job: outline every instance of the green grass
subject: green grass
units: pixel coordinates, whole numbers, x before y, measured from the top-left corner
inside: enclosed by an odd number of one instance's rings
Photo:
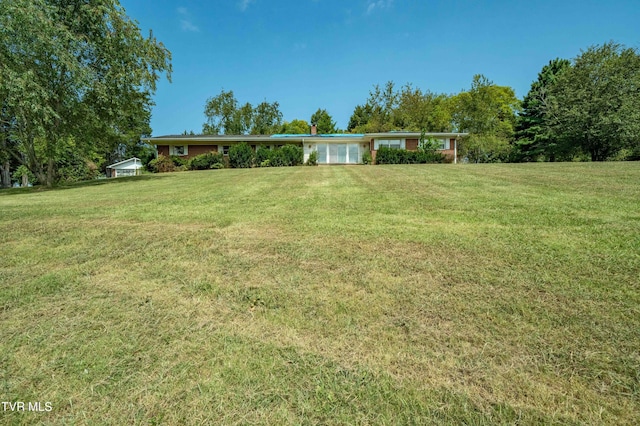
[[[640,414],[640,163],[583,163],[566,164],[307,167],[191,172],[111,180],[47,190],[9,190],[0,192],[0,401],[49,401],[54,408],[47,413],[0,411],[0,423],[19,424],[555,424],[635,424]]]

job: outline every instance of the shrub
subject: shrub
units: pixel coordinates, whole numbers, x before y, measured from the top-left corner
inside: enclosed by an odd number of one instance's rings
[[[269,155],[269,166],[272,167],[279,167],[286,166],[286,159],[283,151],[281,147],[276,149],[272,150]]]
[[[398,164],[398,157],[397,153],[398,149],[396,149],[385,147],[380,147],[376,155],[376,164]]]
[[[445,159],[445,155],[437,151],[426,150],[410,151],[402,149],[397,149],[385,147],[380,147],[376,155],[376,164],[413,164],[436,163],[443,163]]]
[[[303,152],[303,148],[298,146],[289,144],[284,146],[278,149],[282,152],[284,158],[285,166],[293,166],[302,165],[304,156]]]
[[[176,166],[171,158],[160,154],[157,158],[149,162],[148,167],[149,171],[156,173],[170,172],[174,171]]]
[[[21,186],[25,179],[27,183],[35,184],[37,181],[35,177],[31,171],[24,165],[20,165],[15,171],[12,176],[12,180],[19,183]]]
[[[291,145],[285,145],[285,146],[271,150],[263,147],[259,147],[255,155],[256,163],[261,167],[271,167],[294,166],[303,164],[303,151],[302,147]]]
[[[254,153],[250,146],[247,143],[243,142],[233,146],[229,150],[229,163],[230,167],[235,168],[249,168],[253,165],[254,161]]]
[[[255,156],[255,163],[261,167],[268,167],[268,163],[266,166],[262,164],[268,161],[270,156],[271,150],[263,146],[259,146],[256,151]]]
[[[307,160],[306,165],[311,166],[316,166],[317,164],[317,151],[315,150],[311,152]]]
[[[194,157],[189,161],[188,166],[189,170],[196,170],[217,169],[224,168],[224,159],[222,154],[213,152],[208,152],[210,153],[201,154]]]
[[[365,164],[372,164],[372,156],[370,152],[371,151],[364,151],[362,157],[362,163]]]
[[[181,156],[171,155],[170,158],[173,162],[176,167],[179,167],[188,165],[189,160],[186,158]]]

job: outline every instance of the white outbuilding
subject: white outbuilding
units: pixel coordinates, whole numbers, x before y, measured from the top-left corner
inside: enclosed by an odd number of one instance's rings
[[[115,163],[111,165],[107,166],[107,177],[118,177],[139,175],[141,170],[143,166],[141,160],[135,157],[129,159]]]

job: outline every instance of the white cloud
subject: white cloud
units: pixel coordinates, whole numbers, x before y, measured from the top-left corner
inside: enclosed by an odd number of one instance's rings
[[[238,4],[241,11],[246,11],[250,4],[254,3],[256,1],[254,0],[240,0]]]
[[[186,7],[178,7],[177,10],[178,14],[183,18],[180,20],[181,30],[189,32],[198,32],[200,31],[199,27],[192,22],[190,18],[190,15]]]
[[[393,4],[393,0],[368,0],[366,14],[370,14],[374,12],[375,10],[379,10],[384,9],[389,7]]]
[[[182,30],[184,31],[193,32],[199,32],[200,30],[198,26],[194,25],[191,21],[184,19],[180,21]]]

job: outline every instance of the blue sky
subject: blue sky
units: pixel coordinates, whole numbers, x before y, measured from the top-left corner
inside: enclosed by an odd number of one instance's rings
[[[456,93],[469,88],[474,74],[483,74],[495,83],[513,87],[519,99],[525,95],[542,67],[556,57],[572,59],[589,46],[613,40],[630,47],[640,48],[640,4],[639,0],[579,1],[483,1],[377,0],[223,0],[198,1],[143,0],[120,0],[128,15],[138,21],[145,35],[149,30],[172,51],[173,82],[161,81],[158,86],[151,124],[154,136],[180,133],[185,130],[200,131],[205,120],[203,112],[206,100],[224,90],[232,90],[240,103],[279,102],[284,120],[303,119],[309,121],[311,114],[319,108],[327,109],[343,130],[346,126],[355,106],[365,102],[373,85],[393,81],[399,87],[406,83],[438,93]]]

